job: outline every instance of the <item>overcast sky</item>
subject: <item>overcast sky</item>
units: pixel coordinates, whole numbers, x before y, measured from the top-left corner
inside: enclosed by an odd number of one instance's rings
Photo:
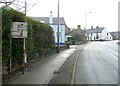
[[[87,21],[86,19],[87,24],[87,28],[89,28],[93,25],[95,28],[98,24],[98,26],[105,27],[109,30],[107,31],[117,31],[118,29],[118,1],[120,1],[120,0],[59,0],[60,2],[60,17],[64,17],[66,23],[68,27],[77,27],[77,25],[81,25],[82,28],[86,27],[85,26],[85,12],[87,15]],[[54,17],[57,17],[57,10],[58,0],[27,0],[28,4],[28,10],[30,11],[27,11],[27,16],[45,17],[49,17],[50,13],[51,10],[52,12]],[[36,3],[37,1],[37,4],[32,8],[30,8],[30,4],[32,7],[32,4]],[[24,2],[24,0],[20,0],[18,1]],[[90,12],[92,13],[89,13]]]

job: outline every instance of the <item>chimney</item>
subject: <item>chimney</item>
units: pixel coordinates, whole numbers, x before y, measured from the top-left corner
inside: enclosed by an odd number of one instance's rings
[[[51,10],[49,20],[49,24],[53,24],[53,17],[52,12]]]
[[[99,28],[99,26],[96,26],[96,28]]]
[[[93,29],[93,26],[91,26],[91,29]]]
[[[77,29],[81,29],[81,25],[78,25]]]

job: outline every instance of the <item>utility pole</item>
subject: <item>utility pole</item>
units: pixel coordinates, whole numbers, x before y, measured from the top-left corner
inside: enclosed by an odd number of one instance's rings
[[[60,36],[59,31],[59,27],[60,23],[59,16],[59,0],[58,1],[58,23],[57,28],[58,26],[57,37],[57,53],[59,53],[59,34]]]
[[[26,68],[27,62],[27,57],[26,48],[25,50],[26,46],[25,48],[26,40],[27,39],[23,38],[23,52],[24,50],[23,57],[24,55],[23,64],[23,75]],[[25,21],[26,23],[26,19],[27,7],[27,0],[25,0]]]
[[[0,75],[2,72],[2,9],[0,9]],[[2,82],[2,76],[0,76],[0,82]],[[0,83],[0,86],[2,86],[2,83]]]

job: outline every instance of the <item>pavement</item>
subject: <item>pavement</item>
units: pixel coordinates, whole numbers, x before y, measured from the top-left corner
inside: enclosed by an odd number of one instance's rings
[[[60,67],[58,71],[55,72],[57,73],[55,73],[53,78],[50,80],[49,84],[71,84],[72,75],[73,71],[72,73],[74,64],[76,57],[76,56],[79,50],[76,50],[68,59],[68,61],[67,59],[61,67]]]
[[[83,45],[73,45],[69,47],[77,50],[64,62],[64,63],[54,75],[54,77],[50,80],[49,84],[60,84],[64,85],[62,84],[67,85],[65,84],[69,85],[74,83],[70,83],[74,80],[74,76],[75,68],[74,68],[76,64],[75,64],[79,53],[83,50],[81,49],[85,49],[83,48],[87,45],[85,44],[81,44]]]
[[[22,74],[22,72],[17,73],[15,76],[11,76],[11,78],[3,83],[6,84],[48,84],[50,80],[51,80],[54,75],[54,72],[59,70],[59,69],[68,58],[74,53],[76,49],[72,48],[64,50],[57,54],[50,56],[39,61],[29,65],[28,67],[28,71],[25,72],[25,74]]]

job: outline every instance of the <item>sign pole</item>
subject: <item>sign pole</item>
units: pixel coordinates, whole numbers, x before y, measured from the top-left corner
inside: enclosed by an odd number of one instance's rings
[[[10,37],[10,53],[9,66],[9,74],[11,74],[12,66],[12,37]]]

